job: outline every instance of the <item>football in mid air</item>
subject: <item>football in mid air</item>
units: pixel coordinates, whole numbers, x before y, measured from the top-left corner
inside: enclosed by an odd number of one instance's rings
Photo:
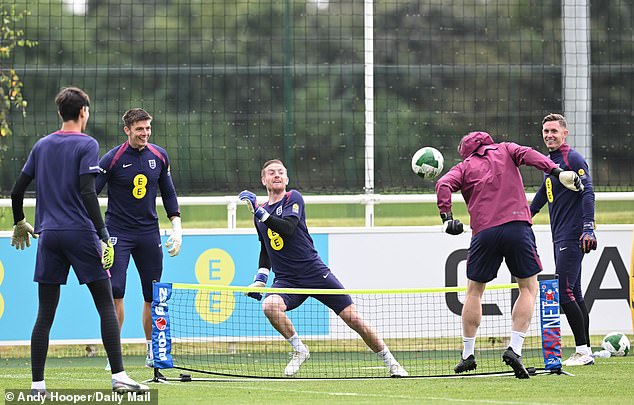
[[[411,167],[414,173],[420,177],[427,179],[433,179],[439,176],[443,169],[444,159],[440,151],[432,147],[423,147],[415,152],[411,161]]]
[[[610,352],[612,356],[624,356],[628,355],[630,348],[630,342],[626,335],[622,333],[618,332],[611,332],[604,337],[602,341],[601,346],[606,350]]]

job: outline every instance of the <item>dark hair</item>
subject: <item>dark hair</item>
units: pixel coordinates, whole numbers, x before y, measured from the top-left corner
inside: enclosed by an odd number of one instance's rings
[[[261,176],[264,177],[265,172],[266,168],[272,164],[279,164],[283,166],[284,166],[283,162],[281,160],[277,159],[273,159],[266,161],[263,165],[261,171]]]
[[[562,128],[567,128],[567,124],[566,119],[563,115],[554,113],[552,113],[545,116],[542,121],[542,125],[548,122],[554,121],[558,121]]]
[[[122,118],[125,127],[131,128],[134,123],[141,121],[152,120],[152,116],[147,112],[141,108],[134,108],[125,112]]]
[[[69,121],[77,121],[79,118],[80,110],[84,107],[90,107],[90,100],[88,95],[82,89],[75,87],[65,87],[67,88],[62,88],[55,98],[55,102],[57,106],[59,114],[64,122]]]

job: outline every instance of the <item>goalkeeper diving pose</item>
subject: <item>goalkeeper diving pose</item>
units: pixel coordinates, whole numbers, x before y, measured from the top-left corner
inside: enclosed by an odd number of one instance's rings
[[[265,287],[271,268],[276,275],[272,287],[277,288],[341,289],[345,288],[321,259],[314,247],[313,241],[307,229],[303,198],[297,190],[286,191],[289,180],[286,169],[280,160],[268,160],[263,166],[261,173],[261,180],[267,191],[269,201],[258,207],[255,193],[245,190],[239,194],[239,198],[247,202],[254,215],[254,221],[261,245],[259,260],[259,268],[252,287]],[[289,343],[293,349],[292,357],[284,371],[285,376],[293,376],[298,372],[302,364],[310,358],[309,349],[300,339],[291,321],[285,313],[298,307],[309,297],[308,295],[270,293],[265,296],[262,306],[264,313],[272,325]],[[375,329],[364,321],[349,295],[314,295],[313,297],[331,309],[350,327],[359,334],[370,349],[384,362],[391,377],[403,377],[408,375],[405,369],[399,364]],[[261,299],[261,295],[253,292],[248,294],[252,298]]]
[[[144,302],[142,310],[142,321],[146,342],[147,353],[145,365],[153,368],[153,359],[151,343],[152,323],[151,309],[153,281],[160,281],[163,268],[163,258],[156,205],[157,192],[160,191],[166,213],[172,224],[172,234],[165,244],[171,257],[179,254],[182,242],[182,227],[176,192],[171,177],[168,153],[162,148],[148,142],[151,135],[151,115],[141,108],[132,108],[123,115],[123,129],[127,137],[127,141],[106,153],[102,158],[99,164],[103,171],[96,179],[96,192],[100,193],[106,183],[108,187],[108,207],[105,215],[107,227],[110,231],[115,249],[114,264],[110,270],[112,279],[112,290],[120,328],[124,320],[124,298],[128,265],[131,255],[134,260],[140,277]]]
[[[100,317],[102,341],[112,367],[112,389],[117,392],[139,392],[148,391],[148,387],[132,380],[124,371],[120,340],[120,331],[115,312],[108,269],[112,266],[114,253],[107,229],[103,222],[95,188],[95,177],[99,171],[98,160],[99,147],[97,141],[84,133],[89,116],[90,98],[80,88],[70,87],[61,90],[55,98],[59,115],[63,121],[61,129],[44,137],[35,143],[11,193],[13,215],[15,223],[11,245],[20,250],[30,246],[30,237],[39,237],[34,279],[38,284],[38,312],[31,339],[32,394],[49,398],[44,379],[44,372],[50,333],[60,296],[60,285],[66,283],[71,265],[81,285],[86,284],[89,289]],[[36,178],[36,199],[35,229],[26,221],[23,209],[24,190]]]
[[[463,224],[457,219],[453,219],[451,194],[460,190],[467,205],[472,233],[466,266],[468,282],[462,313],[463,341],[464,346],[461,359],[454,369],[457,374],[476,369],[475,346],[476,334],[482,318],[481,300],[487,283],[495,279],[503,259],[519,285],[519,296],[512,311],[512,327],[509,347],[502,354],[503,361],[512,368],[517,378],[530,378],[521,360],[523,342],[533,316],[535,299],[538,288],[537,274],[543,269],[537,252],[531,216],[519,168],[520,164],[531,166],[543,171],[570,190],[579,191],[584,189],[578,175],[572,171],[565,171],[547,157],[531,148],[512,143],[495,143],[487,132],[472,132],[462,138],[459,147],[459,153],[463,160],[447,172],[436,184],[437,203],[445,232],[455,236],[463,232]]]
[[[530,206],[531,214],[536,215],[544,205],[548,203],[556,269],[560,286],[560,304],[574,335],[576,348],[571,357],[563,362],[563,366],[574,366],[595,364],[590,344],[589,325],[589,314],[581,291],[581,276],[583,255],[597,248],[597,242],[594,232],[594,193],[587,163],[580,153],[571,148],[565,141],[568,132],[566,118],[559,114],[549,114],[542,119],[542,136],[549,153],[549,157],[561,168],[578,172],[584,188],[580,194],[567,189],[555,178],[546,177]]]

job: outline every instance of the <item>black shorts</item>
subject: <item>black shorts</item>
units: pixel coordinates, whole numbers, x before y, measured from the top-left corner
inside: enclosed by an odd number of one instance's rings
[[[503,259],[504,259],[512,275],[520,279],[532,277],[542,271],[542,265],[537,252],[535,237],[530,224],[522,221],[514,221],[481,231],[473,237],[468,251],[467,266],[467,276],[469,280],[485,283],[495,279]]]
[[[289,311],[298,307],[310,296],[316,299],[334,311],[338,315],[346,308],[353,303],[352,298],[348,294],[326,295],[283,294],[277,293],[271,293],[282,297],[286,305],[286,310]],[[338,279],[330,271],[326,270],[323,274],[318,274],[313,277],[302,280],[301,284],[283,280],[275,279],[272,286],[274,288],[294,288],[317,289],[344,289],[344,287]]]
[[[80,284],[84,284],[109,278],[109,273],[103,269],[101,261],[101,245],[96,232],[87,230],[46,230],[41,233],[38,242],[34,281],[45,284],[66,284],[70,267],[72,266]]]

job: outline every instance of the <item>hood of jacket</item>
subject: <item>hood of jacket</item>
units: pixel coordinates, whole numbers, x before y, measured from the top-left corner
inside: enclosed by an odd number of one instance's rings
[[[481,146],[493,144],[494,142],[491,136],[487,132],[475,131],[477,132],[472,132],[463,137],[460,143],[458,151],[463,160],[465,159],[478,150]]]

